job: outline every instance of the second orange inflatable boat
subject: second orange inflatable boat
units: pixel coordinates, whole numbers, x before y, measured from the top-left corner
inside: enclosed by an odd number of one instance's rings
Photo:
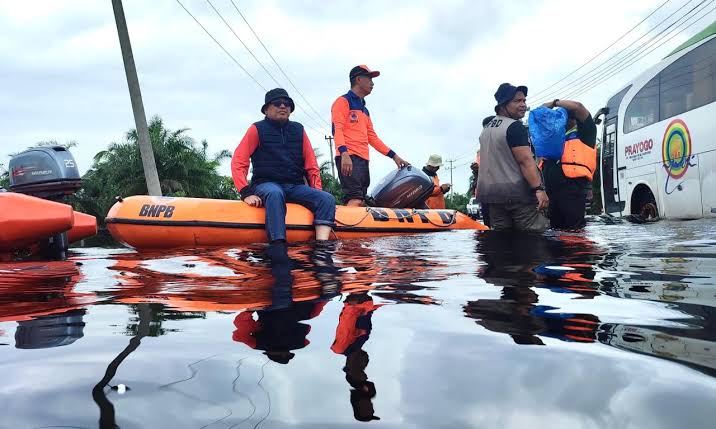
[[[204,246],[227,246],[266,242],[264,226],[265,213],[263,208],[252,207],[240,201],[191,198],[179,198],[144,196],[132,196],[119,201],[110,210],[106,219],[107,227],[115,239],[129,246],[140,249],[150,249]],[[342,239],[377,236],[432,232],[460,229],[482,230],[488,227],[454,210],[435,210],[372,208],[337,206],[335,238]],[[300,205],[288,204],[286,220],[288,242],[311,240],[314,236],[313,213]]]

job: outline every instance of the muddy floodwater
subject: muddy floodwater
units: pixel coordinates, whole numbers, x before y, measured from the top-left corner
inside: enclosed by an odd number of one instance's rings
[[[252,246],[143,253],[124,248],[77,248],[66,263],[9,270],[0,263],[0,428],[333,428],[356,427],[416,428],[714,428],[716,416],[716,221],[660,222],[642,225],[593,219],[583,232],[518,235],[464,231],[346,241],[323,247],[310,243],[282,247]],[[43,270],[67,273],[48,281]]]

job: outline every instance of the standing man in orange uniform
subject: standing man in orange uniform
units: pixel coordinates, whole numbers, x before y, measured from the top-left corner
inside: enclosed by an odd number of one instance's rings
[[[369,145],[382,154],[391,158],[399,168],[409,164],[383,143],[374,130],[372,121],[364,99],[371,93],[374,85],[373,78],[380,75],[380,71],[371,71],[366,65],[359,65],[350,70],[349,76],[351,88],[347,93],[337,98],[331,108],[333,131],[336,147],[336,162],[339,166],[338,175],[345,196],[344,203],[348,206],[363,206],[370,182],[369,167]]]

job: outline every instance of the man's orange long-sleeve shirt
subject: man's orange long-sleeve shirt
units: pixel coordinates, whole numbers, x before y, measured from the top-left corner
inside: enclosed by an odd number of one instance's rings
[[[396,154],[376,135],[370,115],[365,105],[365,101],[356,95],[352,90],[336,99],[331,108],[332,123],[336,149],[336,156],[340,156],[344,151],[352,155],[356,155],[365,160],[369,160],[369,144],[382,154],[391,158]]]

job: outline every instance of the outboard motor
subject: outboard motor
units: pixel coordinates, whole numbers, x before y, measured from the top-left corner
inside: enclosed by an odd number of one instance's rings
[[[83,184],[74,158],[68,150],[60,146],[30,148],[11,158],[9,163],[10,181],[10,191],[64,203],[68,196],[74,194]],[[41,244],[43,256],[53,259],[65,259],[68,246],[67,232],[51,236],[46,242]]]
[[[386,176],[377,184],[372,193],[372,198],[376,207],[399,208],[423,208],[426,201],[432,193],[434,185],[430,177],[416,167],[410,166],[406,166],[392,172]]]

